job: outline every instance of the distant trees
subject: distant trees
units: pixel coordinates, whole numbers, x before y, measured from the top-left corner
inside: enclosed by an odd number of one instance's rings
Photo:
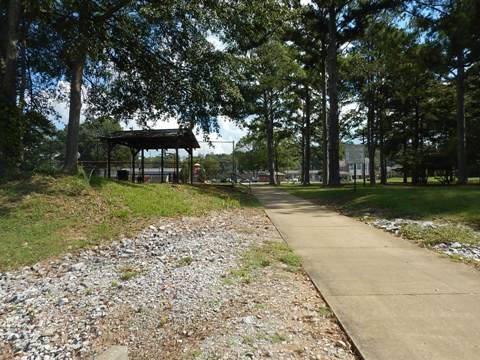
[[[281,126],[280,122],[285,119],[289,111],[289,101],[295,96],[292,90],[292,83],[299,74],[300,68],[294,60],[290,49],[284,46],[278,41],[269,41],[256,49],[251,55],[248,61],[249,70],[248,74],[249,78],[244,86],[245,92],[244,98],[249,102],[250,116],[259,116],[263,121],[263,127],[265,130],[265,135],[267,155],[267,166],[270,176],[270,184],[274,185],[276,183],[275,170],[275,143],[276,139],[275,128]]]
[[[215,15],[216,5],[189,1],[143,2],[127,0],[89,1],[18,1],[13,0],[0,3],[1,42],[0,51],[1,107],[13,107],[2,112],[1,127],[10,138],[0,142],[0,154],[10,154],[15,160],[4,166],[18,169],[21,158],[23,127],[15,124],[24,123],[25,119],[16,120],[28,111],[36,111],[48,118],[52,118],[52,108],[48,102],[52,99],[59,83],[69,82],[68,106],[69,111],[63,171],[76,172],[81,113],[86,113],[81,102],[87,102],[90,117],[111,116],[118,120],[134,120],[143,125],[149,120],[176,117],[183,126],[192,127],[197,125],[207,133],[217,129],[216,117],[230,105],[237,94],[226,73],[227,56],[214,48],[207,38],[209,32],[219,28]]]
[[[204,155],[196,156],[193,159],[194,163],[198,163],[200,166],[200,172],[198,180],[201,181],[209,180],[210,181],[214,180],[224,182],[231,178],[233,161],[231,154],[208,154]],[[181,172],[182,182],[189,182],[190,170],[190,159],[186,159],[182,163]]]
[[[480,10],[478,1],[466,0],[452,2],[439,0],[417,1],[386,1],[376,2],[344,1],[313,1],[308,4],[295,2],[284,7],[290,16],[275,32],[283,45],[294,50],[291,58],[298,66],[302,75],[290,78],[289,88],[296,89],[285,97],[293,108],[277,126],[276,133],[287,132],[298,145],[300,162],[302,166],[302,180],[306,185],[312,147],[310,134],[316,134],[322,159],[324,179],[328,169],[328,185],[339,185],[339,142],[342,138],[366,143],[370,160],[370,184],[376,183],[378,163],[380,182],[386,184],[388,165],[400,165],[405,183],[409,177],[414,184],[424,184],[430,176],[438,176],[451,183],[456,175],[459,185],[467,182],[468,169],[478,172],[477,127],[477,86],[480,37],[477,17]],[[343,109],[346,104],[351,108],[348,112]]]
[[[382,183],[386,183],[386,173],[387,163],[402,164],[405,181],[410,175],[414,184],[424,184],[429,176],[442,174],[450,183],[454,175],[454,168],[458,169],[458,184],[466,183],[465,173],[460,162],[467,161],[466,156],[460,155],[464,141],[457,137],[464,132],[462,116],[463,100],[459,99],[458,75],[462,76],[460,70],[448,66],[448,51],[438,34],[431,33],[436,20],[430,16],[436,11],[417,8],[409,29],[398,27],[394,16],[378,16],[370,19],[364,35],[355,42],[348,52],[347,58],[351,70],[347,80],[352,86],[352,94],[360,104],[360,110],[366,113],[366,126],[360,132],[366,135],[370,158],[373,158],[378,150],[380,157],[380,178]],[[370,161],[370,175],[375,170]],[[422,39],[424,35],[429,35],[426,42]],[[370,180],[373,184],[375,177],[371,176]],[[438,2],[429,6],[440,6]],[[426,27],[430,33],[423,33]],[[454,92],[458,100],[454,101]],[[468,20],[464,26],[469,27]]]
[[[300,167],[304,184],[308,185],[313,164],[322,168],[323,185],[337,186],[340,182],[339,166],[341,141],[366,142],[370,160],[370,183],[375,184],[378,173],[381,183],[386,183],[388,165],[400,165],[405,182],[410,177],[415,184],[424,184],[429,176],[441,176],[450,182],[467,183],[469,172],[478,171],[480,135],[479,118],[480,3],[475,0],[440,0],[322,1],[252,0],[203,2],[186,0],[157,2],[153,1],[115,0],[55,1],[6,0],[0,3],[0,133],[8,135],[0,137],[0,174],[35,168],[35,155],[50,138],[59,136],[65,143],[60,158],[64,159],[64,172],[75,172],[78,152],[89,154],[93,150],[80,147],[83,137],[102,129],[95,127],[104,119],[103,125],[120,128],[120,122],[133,120],[144,127],[150,120],[175,118],[182,126],[201,129],[206,134],[218,130],[217,116],[224,115],[246,127],[250,134],[240,142],[239,168],[269,170],[271,184],[276,184],[275,172],[287,164]],[[59,135],[51,121],[56,118],[51,99],[68,101],[69,115],[67,131]],[[220,49],[211,45],[212,37],[221,43]],[[66,93],[57,90],[66,83],[68,89]]]
[[[478,18],[480,11],[480,4],[474,0],[447,1],[443,0],[430,0],[420,3],[415,12],[420,26],[426,30],[430,41],[436,44],[439,48],[443,57],[442,64],[445,68],[442,75],[446,78],[455,78],[456,98],[456,143],[458,178],[458,184],[466,184],[468,180],[467,165],[465,109],[465,70],[480,59],[479,29]]]

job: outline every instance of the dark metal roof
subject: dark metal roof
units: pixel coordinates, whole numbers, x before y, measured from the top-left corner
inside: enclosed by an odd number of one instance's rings
[[[101,140],[113,144],[119,144],[138,149],[157,149],[192,148],[201,148],[193,132],[189,129],[180,128],[178,129],[162,129],[140,130],[130,130],[114,132],[106,136],[99,137]]]

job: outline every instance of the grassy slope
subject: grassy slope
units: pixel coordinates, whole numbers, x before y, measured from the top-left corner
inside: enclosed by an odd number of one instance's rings
[[[207,187],[173,186],[165,184],[137,185],[95,178],[90,186],[80,177],[67,177],[55,178],[39,176],[25,181],[18,181],[0,185],[0,271],[34,263],[38,261],[63,252],[97,244],[104,240],[134,233],[156,218],[164,216],[168,217],[180,215],[200,215],[210,210],[258,205],[251,197],[233,190],[229,187]]]
[[[357,212],[355,211],[375,212],[387,217],[405,217],[417,219],[433,219],[440,218],[452,221],[467,223],[476,227],[480,227],[480,187],[476,186],[454,187],[434,186],[420,187],[395,185],[368,187],[359,185],[355,193],[350,185],[340,188],[323,188],[319,186],[304,187],[300,186],[285,186],[284,188],[293,194],[308,199],[312,199],[316,202],[338,206],[343,210]]]
[[[391,177],[387,179],[389,184],[402,184],[403,182],[403,178],[401,177]],[[480,184],[480,179],[477,177],[469,177],[468,182],[469,184],[478,185]],[[428,180],[428,184],[441,184],[440,179],[440,178],[433,177],[429,177]],[[411,177],[408,177],[407,180],[410,185],[411,182]],[[362,182],[362,180],[359,181]]]

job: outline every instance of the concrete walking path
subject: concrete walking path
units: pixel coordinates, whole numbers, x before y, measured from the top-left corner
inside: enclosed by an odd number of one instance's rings
[[[454,262],[392,235],[289,194],[279,188],[256,186],[252,191],[264,205],[268,215],[294,251],[302,257],[304,267],[336,315],[365,360],[480,360],[480,272],[464,264]]]

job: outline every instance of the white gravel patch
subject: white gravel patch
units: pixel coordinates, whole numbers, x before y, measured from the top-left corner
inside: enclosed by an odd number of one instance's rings
[[[0,273],[0,359],[91,359],[110,345],[127,345],[131,359],[211,358],[204,354],[226,353],[222,358],[329,359],[354,359],[347,340],[333,318],[314,317],[313,323],[299,320],[305,312],[315,313],[313,309],[294,308],[286,301],[298,301],[298,296],[302,295],[307,307],[320,306],[323,302],[304,275],[268,270],[264,279],[248,288],[239,284],[226,284],[225,279],[231,269],[238,266],[240,255],[251,246],[278,235],[262,211],[254,210],[235,210],[215,213],[201,218],[164,219],[144,230],[134,238],[124,238],[109,244],[84,250],[16,271]],[[286,333],[285,344],[273,344],[262,335],[250,345],[245,340],[252,328],[261,329],[267,338],[279,332]],[[302,340],[302,350],[289,351],[290,343]],[[267,308],[255,307],[261,298]],[[305,331],[307,325],[318,329]],[[285,318],[292,322],[287,328]]]
[[[448,225],[448,224],[430,221],[424,221],[398,218],[396,219],[378,219],[371,221],[367,221],[368,224],[375,227],[391,233],[397,236],[401,236],[401,227],[408,225],[417,225],[426,228],[437,228]],[[456,255],[469,260],[480,262],[480,245],[467,244],[456,242],[447,242],[434,245],[432,248],[446,255]]]
[[[175,291],[177,297],[172,317],[196,321],[192,314],[208,318],[208,308],[201,312],[193,310],[199,302],[189,301],[193,290],[197,299],[203,296],[202,289],[231,266],[239,253],[249,245],[249,241],[241,234],[232,230],[232,220],[227,227],[228,214],[222,213],[200,220],[196,218],[185,218],[178,220],[164,220],[160,223],[149,227],[133,239],[125,238],[107,245],[67,255],[60,259],[25,268],[20,271],[0,273],[0,338],[4,343],[4,352],[23,359],[71,358],[77,356],[86,357],[93,354],[93,341],[101,335],[99,319],[117,310],[118,306],[128,306],[137,311],[139,307],[156,308],[159,291],[167,296]],[[177,268],[179,262],[188,256],[196,264],[195,268]],[[138,271],[139,275],[127,281],[120,280],[124,269]],[[182,281],[182,291],[174,286]]]

